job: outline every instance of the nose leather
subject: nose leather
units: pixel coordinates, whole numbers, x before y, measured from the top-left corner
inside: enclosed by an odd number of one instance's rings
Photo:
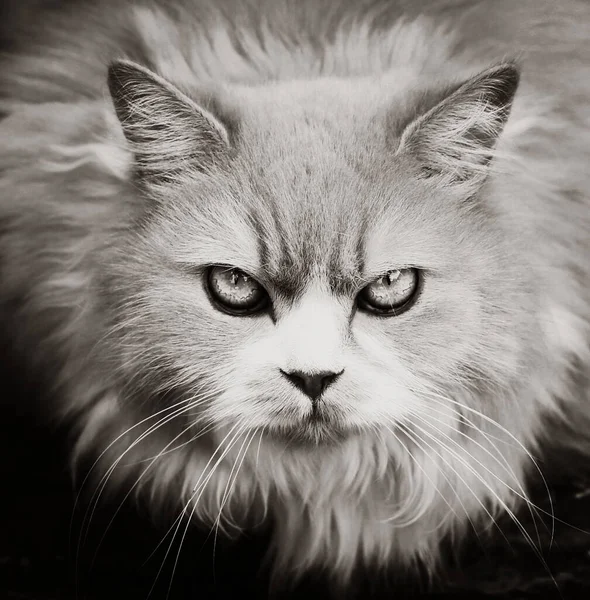
[[[285,372],[282,369],[281,372],[292,384],[309,397],[313,401],[317,400],[329,385],[333,384],[343,372],[324,371],[316,373],[308,373],[300,371]]]

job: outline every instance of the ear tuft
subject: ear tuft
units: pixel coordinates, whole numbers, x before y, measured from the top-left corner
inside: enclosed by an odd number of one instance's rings
[[[135,156],[136,175],[151,183],[171,183],[184,169],[208,170],[221,159],[228,148],[228,136],[225,127],[210,113],[201,107],[175,87],[147,69],[129,61],[118,61],[111,64],[108,71],[108,86],[116,113],[126,137]]]
[[[407,126],[401,137],[397,153],[410,153],[422,163],[425,173],[442,175],[451,182],[466,184],[471,188],[481,185],[488,173],[488,167],[493,158],[497,142],[507,120],[519,82],[519,71],[515,63],[505,63],[486,70],[463,84],[433,108]]]

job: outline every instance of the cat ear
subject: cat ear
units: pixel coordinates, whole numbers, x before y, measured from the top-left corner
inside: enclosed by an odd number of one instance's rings
[[[462,183],[472,192],[483,183],[488,172],[488,166],[494,155],[494,149],[508,117],[519,80],[519,70],[513,63],[507,63],[486,70],[465,83],[426,113],[411,123],[402,134],[397,153],[409,153],[417,158],[423,166],[425,175],[440,174],[452,184]]]
[[[227,129],[214,116],[173,86],[149,70],[128,61],[118,61],[111,64],[108,71],[108,85],[116,113],[126,138],[135,156],[136,175],[152,183],[164,183],[173,181],[179,172],[185,169],[194,169],[206,171],[217,162],[229,148]]]

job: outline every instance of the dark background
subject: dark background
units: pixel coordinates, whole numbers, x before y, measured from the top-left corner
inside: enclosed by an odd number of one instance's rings
[[[173,578],[172,569],[177,547],[164,562],[165,545],[148,561],[167,529],[167,523],[154,523],[141,506],[127,502],[109,527],[122,498],[112,498],[102,504],[95,513],[78,552],[77,545],[88,504],[83,500],[75,510],[76,492],[68,469],[69,433],[65,427],[57,428],[42,420],[45,382],[32,379],[26,368],[26,356],[19,356],[11,339],[13,325],[0,306],[0,598],[36,600],[78,599],[93,600],[115,598],[146,599],[163,562],[164,567],[150,597],[156,599],[177,599],[254,597],[267,598],[270,583],[262,561],[268,548],[269,530],[250,534],[233,544],[219,538],[214,552],[212,537],[194,527],[184,544]],[[468,598],[539,598],[588,599],[590,592],[590,534],[583,531],[590,531],[590,487],[585,458],[565,456],[558,450],[547,451],[543,467],[548,475],[556,516],[570,525],[557,521],[552,541],[550,520],[539,526],[543,561],[531,551],[522,535],[507,518],[499,522],[506,539],[496,531],[488,538],[469,540],[456,561],[452,552],[445,553],[449,563],[438,581],[430,585],[419,573],[402,581],[399,574],[360,573],[351,595],[357,597]],[[0,52],[6,49],[2,34],[10,31],[11,18],[40,2],[50,4],[52,0],[0,0]],[[330,588],[319,573],[294,590],[276,592],[278,598],[326,597]],[[545,510],[551,509],[544,487],[532,481],[533,499]],[[519,515],[536,540],[536,532],[525,510]]]

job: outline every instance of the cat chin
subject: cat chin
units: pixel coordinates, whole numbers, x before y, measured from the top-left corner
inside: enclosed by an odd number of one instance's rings
[[[360,426],[349,423],[341,411],[332,406],[325,406],[320,403],[310,410],[294,419],[285,420],[279,418],[264,427],[265,437],[281,443],[287,443],[291,446],[311,447],[318,446],[329,446],[341,444],[352,437],[362,432]]]
[[[312,416],[305,419],[300,425],[291,427],[284,427],[268,430],[267,436],[274,441],[286,443],[292,446],[298,447],[333,446],[343,443],[358,431],[315,416]]]

